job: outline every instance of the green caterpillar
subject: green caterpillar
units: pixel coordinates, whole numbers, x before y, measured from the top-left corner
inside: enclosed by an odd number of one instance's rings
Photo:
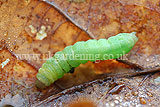
[[[68,46],[62,51],[56,52],[54,56],[48,59],[42,66],[39,70],[38,74],[36,75],[37,79],[47,86],[48,86],[54,82],[58,79],[60,79],[64,74],[69,72],[73,67],[77,67],[81,64],[85,64],[86,62],[91,61],[102,60],[115,59],[129,52],[133,47],[138,40],[139,39],[135,36],[136,32],[131,32],[133,33],[121,33],[115,36],[110,37],[107,41],[107,39],[103,39],[95,40],[96,39],[89,40],[85,42],[83,41],[75,43],[73,46]]]

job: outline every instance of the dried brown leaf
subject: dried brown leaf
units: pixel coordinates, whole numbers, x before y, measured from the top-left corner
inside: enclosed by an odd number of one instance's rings
[[[160,47],[159,49],[160,42],[159,29],[160,15],[159,0],[150,1],[148,0],[134,0],[130,1],[126,0],[85,0],[84,2],[78,3],[74,2],[70,2],[67,0],[63,1],[59,0],[46,0],[46,2],[52,5],[60,11],[74,23],[81,28],[90,34],[91,37],[96,38],[107,38],[122,32],[137,32],[137,35],[139,39],[138,43],[135,46],[128,56],[127,62],[131,62],[135,64],[137,64],[145,68],[153,68],[160,65]]]
[[[57,107],[70,106],[78,103],[80,104],[85,101],[90,102],[90,104],[100,107],[121,106],[144,106],[148,107],[152,105],[153,106],[157,106],[160,104],[159,101],[160,96],[158,94],[160,90],[160,85],[158,81],[159,77],[159,73],[151,76],[144,76],[128,78],[116,78],[109,80],[99,80],[88,83],[63,91],[60,93],[56,95],[54,95],[45,100],[34,105],[34,106],[38,107],[45,106],[49,107],[53,106]],[[83,103],[83,106],[86,106],[85,103]],[[158,84],[155,84],[157,80]]]

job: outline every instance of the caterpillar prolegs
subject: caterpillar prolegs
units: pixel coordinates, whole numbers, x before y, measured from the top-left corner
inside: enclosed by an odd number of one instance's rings
[[[37,79],[43,83],[47,86],[48,86],[54,82],[58,79],[59,79],[66,73],[70,71],[72,67],[77,67],[81,64],[85,64],[86,62],[91,61],[102,60],[115,59],[129,52],[133,47],[137,41],[139,39],[134,35],[137,33],[133,32],[131,33],[121,33],[115,36],[110,37],[107,41],[107,39],[101,39],[97,40],[93,39],[86,41],[81,41],[74,44],[75,45],[65,47],[63,51],[56,52],[54,56],[48,59],[42,66],[39,70],[38,74],[36,75]]]

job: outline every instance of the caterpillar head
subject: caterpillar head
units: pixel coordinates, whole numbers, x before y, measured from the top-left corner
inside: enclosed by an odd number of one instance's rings
[[[123,44],[124,47],[126,44],[126,48],[127,46],[129,50],[131,50],[138,40],[138,38],[136,36],[136,32],[131,32],[133,33],[121,33],[117,35],[118,39],[122,42],[119,43]]]

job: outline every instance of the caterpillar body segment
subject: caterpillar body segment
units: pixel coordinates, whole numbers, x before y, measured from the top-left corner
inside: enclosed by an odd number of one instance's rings
[[[68,46],[62,51],[66,57],[66,61],[72,66],[70,67],[78,67],[80,64],[78,61],[74,60],[75,52],[73,50],[73,46]]]
[[[82,41],[83,42],[78,42],[73,45],[73,49],[76,55],[80,54],[78,55],[87,54],[88,54],[88,50],[84,47],[86,47],[86,43],[85,45],[86,42]],[[81,57],[77,58],[77,60],[76,61],[80,63],[84,64],[89,61],[87,60],[83,60],[79,58]]]
[[[39,71],[36,77],[37,77],[37,79],[47,86],[48,86],[58,79],[59,79],[66,73],[70,71],[73,67],[77,67],[81,64],[85,64],[86,62],[91,61],[102,60],[115,59],[129,52],[133,47],[138,40],[138,38],[134,35],[137,33],[133,32],[131,33],[121,33],[115,36],[110,37],[107,41],[107,39],[103,39],[95,40],[96,39],[89,40],[85,42],[83,41],[75,43],[73,46],[68,46],[62,51],[56,52],[54,56],[46,61],[39,70]]]
[[[66,73],[72,68],[66,60],[65,61],[66,58],[63,52],[61,51],[57,52],[56,51],[55,55],[54,55],[57,60],[57,61],[60,66],[65,72]]]

